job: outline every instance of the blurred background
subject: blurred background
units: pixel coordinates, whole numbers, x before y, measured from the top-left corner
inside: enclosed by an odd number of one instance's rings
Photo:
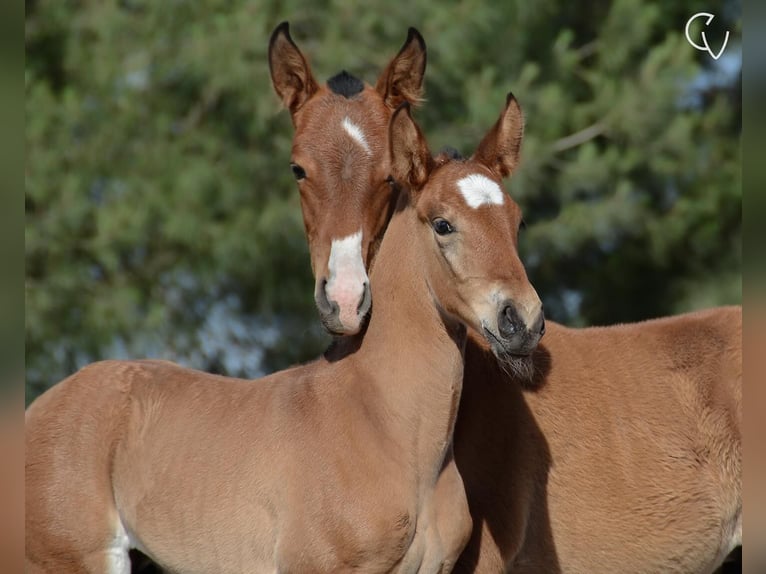
[[[505,186],[523,209],[528,226],[520,238],[523,261],[551,319],[573,326],[612,324],[741,301],[741,7],[737,0],[718,2],[637,0],[502,2],[410,0],[402,4],[372,0],[354,2],[126,0],[120,1],[39,0],[26,2],[26,159],[26,402],[85,364],[102,358],[161,357],[209,371],[254,377],[318,355],[329,341],[319,327],[297,189],[288,165],[293,126],[271,88],[267,59],[268,37],[279,21],[290,20],[292,35],[322,81],[344,68],[371,83],[405,40],[408,25],[418,27],[427,42],[426,102],[415,113],[434,150],[448,144],[469,155],[500,113],[506,93],[512,89],[527,116],[521,168]],[[704,31],[716,52],[729,30],[729,43],[718,61],[688,45],[683,29],[690,16],[703,10],[717,16]]]

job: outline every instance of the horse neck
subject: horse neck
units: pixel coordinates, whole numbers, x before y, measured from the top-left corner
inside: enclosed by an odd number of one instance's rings
[[[398,442],[409,443],[416,456],[419,466],[438,465],[439,469],[451,440],[462,386],[465,328],[446,318],[439,312],[423,273],[424,266],[414,230],[417,220],[413,208],[406,206],[394,214],[377,255],[370,279],[373,307],[371,319],[359,351],[353,355],[364,372],[372,373],[375,402],[371,407],[379,412]]]

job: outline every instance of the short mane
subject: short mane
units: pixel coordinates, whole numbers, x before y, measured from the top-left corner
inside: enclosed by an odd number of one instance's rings
[[[328,88],[334,93],[342,96],[346,98],[351,98],[364,90],[364,83],[356,77],[343,70],[328,80],[327,83]]]
[[[446,156],[447,159],[452,160],[465,160],[464,156],[455,148],[450,146],[445,146],[438,151],[437,157],[442,157]]]

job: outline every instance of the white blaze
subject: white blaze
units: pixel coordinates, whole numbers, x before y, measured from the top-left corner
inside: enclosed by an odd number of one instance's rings
[[[363,298],[365,285],[369,281],[362,257],[362,230],[349,236],[332,241],[328,265],[328,281],[326,287],[326,294],[329,300],[337,303],[339,310],[339,319],[344,326],[351,328],[358,326],[359,320],[357,310]]]
[[[466,202],[470,207],[475,209],[482,205],[502,205],[504,201],[504,193],[498,184],[487,177],[479,174],[473,174],[460,179],[457,183],[459,189]]]
[[[368,154],[372,153],[370,147],[361,128],[354,123],[347,117],[345,117],[342,123],[343,128],[352,139],[355,140]]]

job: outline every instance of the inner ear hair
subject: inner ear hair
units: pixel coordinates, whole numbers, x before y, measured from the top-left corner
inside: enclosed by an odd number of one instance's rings
[[[396,181],[413,190],[418,190],[425,184],[433,167],[433,161],[426,141],[417,125],[411,116],[409,103],[405,102],[397,108],[391,119],[389,130],[389,136],[391,167],[391,173]]]
[[[523,115],[519,103],[510,91],[506,99],[506,105],[497,121],[481,142],[478,147],[472,159],[486,166],[500,177],[504,178],[511,174],[518,166],[520,157],[520,150],[523,137],[524,123]]]
[[[395,109],[406,101],[414,105],[422,101],[423,89],[423,82],[427,60],[426,44],[422,36],[416,29],[411,27],[408,31],[408,36],[398,54],[394,57],[380,76],[376,84],[376,89],[390,108]]]
[[[309,64],[290,36],[288,22],[282,22],[272,33],[269,46],[269,63],[272,82],[275,90],[282,101],[292,114],[295,114],[306,101],[318,91],[318,85],[312,74]]]

